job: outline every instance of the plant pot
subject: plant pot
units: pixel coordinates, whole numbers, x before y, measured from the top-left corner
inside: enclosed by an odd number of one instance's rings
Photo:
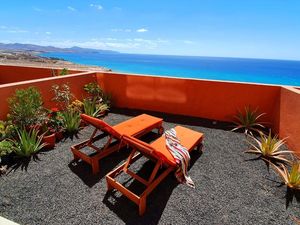
[[[42,141],[44,141],[42,142],[46,144],[45,148],[49,149],[53,149],[55,147],[56,137],[55,133],[54,133],[50,135],[47,135],[43,136]]]
[[[63,131],[58,131],[55,133],[56,141],[59,141],[63,139],[64,137]]]
[[[88,125],[84,120],[81,120],[80,123],[80,127],[82,127],[82,128]]]

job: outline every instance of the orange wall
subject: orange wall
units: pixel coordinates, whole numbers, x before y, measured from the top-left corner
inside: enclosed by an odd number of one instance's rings
[[[265,85],[202,80],[173,78],[139,75],[120,74],[105,72],[101,73],[87,72],[67,76],[49,77],[49,69],[25,67],[0,66],[0,79],[5,71],[6,77],[15,77],[10,79],[20,80],[19,71],[29,77],[34,74],[35,78],[43,78],[41,79],[0,85],[0,95],[4,101],[1,105],[0,115],[0,119],[4,119],[8,111],[8,106],[5,100],[12,96],[16,89],[25,88],[32,86],[38,87],[42,93],[46,107],[51,108],[56,104],[51,101],[53,94],[50,87],[54,84],[61,84],[65,83],[69,84],[76,97],[81,99],[84,95],[83,86],[87,83],[97,81],[105,91],[112,94],[114,104],[118,107],[156,111],[184,115],[192,116],[224,121],[232,121],[233,117],[236,113],[238,109],[242,109],[248,105],[259,108],[260,111],[267,113],[265,118],[271,125],[274,131],[279,133],[282,138],[288,136],[287,142],[290,148],[300,153],[300,90],[295,88]]]
[[[8,65],[0,65],[0,84],[4,84],[16,82],[42,78],[51,77],[53,76],[53,70],[57,76],[60,72],[62,70],[58,69],[43,68],[33,67],[13,66]],[[82,71],[69,70],[69,73],[72,74],[82,72]]]
[[[173,78],[149,76],[142,76],[107,73],[97,73],[98,80],[104,90],[112,94],[114,103],[119,107],[143,109],[185,115],[200,117],[224,121],[231,121],[239,108],[243,110],[245,106],[250,105],[254,107],[258,107],[261,112],[267,113],[266,118],[269,122],[273,123],[278,116],[280,93],[280,86],[274,86],[236,83],[213,81]]]
[[[3,101],[1,105],[0,115],[0,119],[5,119],[8,112],[8,108],[7,99],[14,94],[16,89],[23,89],[28,87],[33,86],[37,87],[41,92],[44,102],[44,106],[48,108],[54,107],[57,105],[51,100],[54,96],[51,90],[51,86],[55,84],[68,84],[70,87],[72,92],[76,98],[82,99],[85,93],[83,89],[83,86],[88,83],[96,81],[96,73],[90,73],[87,72],[74,75],[45,78],[31,81],[25,81],[16,83],[0,85],[0,95]]]
[[[300,90],[296,89],[297,88],[286,87],[282,87],[281,91],[280,112],[279,129],[279,133],[282,138],[287,137],[287,142],[290,148],[296,151],[300,157]]]

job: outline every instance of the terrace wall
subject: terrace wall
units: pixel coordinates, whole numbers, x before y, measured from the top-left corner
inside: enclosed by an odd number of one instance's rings
[[[265,119],[270,123],[274,131],[280,134],[280,137],[288,137],[287,142],[290,148],[294,150],[300,154],[300,90],[296,88],[266,85],[228,82],[201,80],[162,77],[139,75],[121,74],[106,72],[86,72],[65,76],[52,77],[51,69],[26,67],[0,66],[0,82],[16,82],[14,83],[0,85],[0,93],[3,103],[1,104],[0,119],[5,119],[8,109],[6,99],[12,96],[16,89],[25,88],[31,86],[35,86],[39,88],[43,96],[45,106],[49,108],[55,106],[55,103],[51,101],[53,94],[50,87],[54,84],[61,84],[68,83],[76,97],[81,99],[84,94],[82,87],[87,83],[97,81],[105,91],[111,93],[115,106],[123,108],[148,110],[155,111],[206,118],[214,120],[231,121],[239,108],[242,110],[246,106],[258,107],[259,111],[267,113]],[[34,80],[22,81],[24,78],[29,79],[40,78]]]
[[[279,108],[280,90],[280,86],[275,86],[214,81],[175,78],[148,76],[107,73],[97,73],[98,80],[104,90],[112,94],[114,102],[118,107],[127,108],[133,108],[171,113],[175,114],[186,115],[224,121],[232,121],[234,115],[236,115],[238,109],[244,110],[244,107],[249,105],[254,107],[258,107],[260,112],[265,112],[267,121],[273,124],[277,120]]]
[[[288,137],[287,144],[292,149],[300,155],[300,89],[294,88],[268,85],[213,81],[160,77],[110,73],[97,73],[97,80],[104,90],[112,94],[115,105],[122,108],[150,110],[169,113],[192,116],[224,121],[232,121],[233,117],[239,109],[243,110],[245,106],[258,107],[259,111],[266,113],[265,119],[276,133],[282,138]]]
[[[295,88],[287,87],[282,87],[281,92],[280,104],[279,127],[279,133],[281,137],[287,137],[287,142],[290,148],[297,152],[298,156],[300,156],[300,90]]]
[[[2,84],[6,84],[16,82],[25,81],[50,77],[53,77],[54,74],[57,75],[60,73],[61,69],[57,69],[33,67],[19,66],[4,65],[0,65],[0,85]],[[83,71],[69,70],[69,73],[72,74],[78,73]]]
[[[50,87],[55,84],[61,85],[62,84],[67,84],[71,87],[72,92],[76,98],[81,99],[85,95],[83,88],[84,85],[91,82],[96,82],[96,74],[92,72],[85,72],[74,75],[62,76],[46,78],[39,79],[27,81],[19,82],[8,84],[0,85],[0,95],[3,101],[1,105],[0,115],[0,119],[5,119],[8,112],[8,108],[7,99],[14,94],[16,89],[23,89],[32,86],[36,87],[40,90],[43,97],[44,106],[48,108],[54,107],[57,105],[51,100],[54,96]]]

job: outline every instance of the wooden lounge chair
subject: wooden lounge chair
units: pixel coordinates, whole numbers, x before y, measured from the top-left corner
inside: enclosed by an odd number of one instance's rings
[[[122,165],[117,168],[106,175],[107,186],[108,190],[115,188],[139,206],[139,214],[143,215],[146,209],[146,198],[163,179],[170,173],[176,170],[177,166],[175,161],[173,157],[169,151],[166,147],[166,141],[164,136],[162,136],[150,144],[148,144],[133,137],[128,136],[124,134],[122,141],[131,147],[132,151],[126,162]],[[180,126],[176,126],[175,129],[178,137],[182,145],[190,151],[197,147],[199,151],[202,145],[203,134]],[[140,158],[141,156],[145,156],[156,162],[155,166],[148,180],[141,177],[129,170],[130,165]],[[122,171],[146,186],[146,188],[143,193],[139,196],[129,190],[115,179]],[[163,164],[166,168],[161,174],[157,176],[158,170]]]
[[[163,119],[144,114],[138,116],[130,119],[114,126],[111,126],[102,120],[81,113],[81,119],[85,122],[95,127],[94,131],[89,139],[77,144],[72,146],[71,149],[74,157],[74,161],[81,159],[92,166],[93,175],[99,172],[99,160],[104,157],[119,149],[121,146],[118,144],[111,146],[113,139],[117,140],[121,140],[121,137],[125,134],[129,136],[140,137],[154,129],[158,129],[158,133],[163,134],[163,129],[162,125]],[[103,136],[103,132],[109,136],[107,143],[103,146],[105,147],[99,148],[93,144]],[[80,151],[87,146],[91,148],[97,152],[93,155],[92,156]],[[96,135],[98,131],[102,131],[102,134]]]

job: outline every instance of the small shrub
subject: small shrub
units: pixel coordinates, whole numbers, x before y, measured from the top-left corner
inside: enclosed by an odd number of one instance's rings
[[[88,99],[84,99],[83,103],[84,109],[84,113],[88,115],[93,117],[97,117],[101,116],[104,112],[108,110],[110,108],[105,104],[99,104],[98,105],[96,97],[92,100]]]
[[[79,113],[82,113],[83,111],[83,104],[84,106],[83,102],[80,101],[80,100],[76,100],[74,101],[68,106],[68,110],[73,110]]]
[[[12,122],[20,127],[28,126],[29,125],[35,124],[40,121],[39,120],[40,117],[43,112],[43,108],[42,106],[43,104],[41,95],[38,89],[34,87],[28,87],[30,88],[16,90],[15,95],[12,97],[8,99],[9,107],[9,112],[8,119],[13,121]]]
[[[300,162],[298,161],[294,161],[291,166],[291,168],[289,172],[285,165],[281,164],[278,166],[274,164],[271,164],[273,167],[275,171],[281,178],[285,184],[286,185],[290,188],[293,189],[300,190]]]
[[[276,134],[273,138],[271,132],[271,130],[268,135],[263,134],[265,133],[259,132],[260,136],[260,138],[259,139],[250,134],[250,139],[254,140],[254,145],[252,142],[248,141],[251,146],[251,148],[245,153],[250,153],[260,155],[263,159],[268,160],[273,160],[278,161],[285,162],[289,163],[289,160],[285,158],[286,153],[287,154],[292,153],[291,151],[283,150],[281,150],[281,147],[285,144],[284,140],[280,140]]]
[[[68,134],[72,135],[78,132],[79,130],[81,120],[80,118],[80,114],[77,112],[73,110],[68,110],[62,113],[62,121],[63,127]]]
[[[97,97],[102,95],[102,91],[99,85],[95,82],[92,82],[84,85],[84,90],[93,97]]]
[[[12,146],[13,148],[12,142],[7,140],[2,140],[0,143],[0,158],[11,153],[13,151]]]
[[[235,116],[235,120],[234,122],[236,126],[232,131],[243,129],[245,134],[252,133],[252,131],[258,132],[261,130],[258,130],[266,127],[262,124],[265,123],[260,121],[260,120],[263,115],[265,115],[265,113],[258,113],[258,109],[254,110],[253,110],[248,106],[249,107],[245,107],[245,112],[238,111],[237,115]]]
[[[38,131],[34,129],[29,130],[31,131],[26,131],[25,129],[21,129],[20,131],[18,128],[17,132],[18,136],[17,139],[12,141],[12,148],[15,153],[18,157],[29,157],[34,154],[41,150],[45,145],[42,142],[43,135],[38,136]]]
[[[62,75],[68,75],[69,73],[68,69],[67,68],[63,68],[60,73],[60,75],[64,76]]]
[[[71,92],[69,85],[65,84],[60,85],[62,86],[58,85],[53,85],[52,88],[53,93],[54,91],[54,97],[51,99],[56,102],[60,108],[65,110],[71,103],[74,98],[74,96]]]

